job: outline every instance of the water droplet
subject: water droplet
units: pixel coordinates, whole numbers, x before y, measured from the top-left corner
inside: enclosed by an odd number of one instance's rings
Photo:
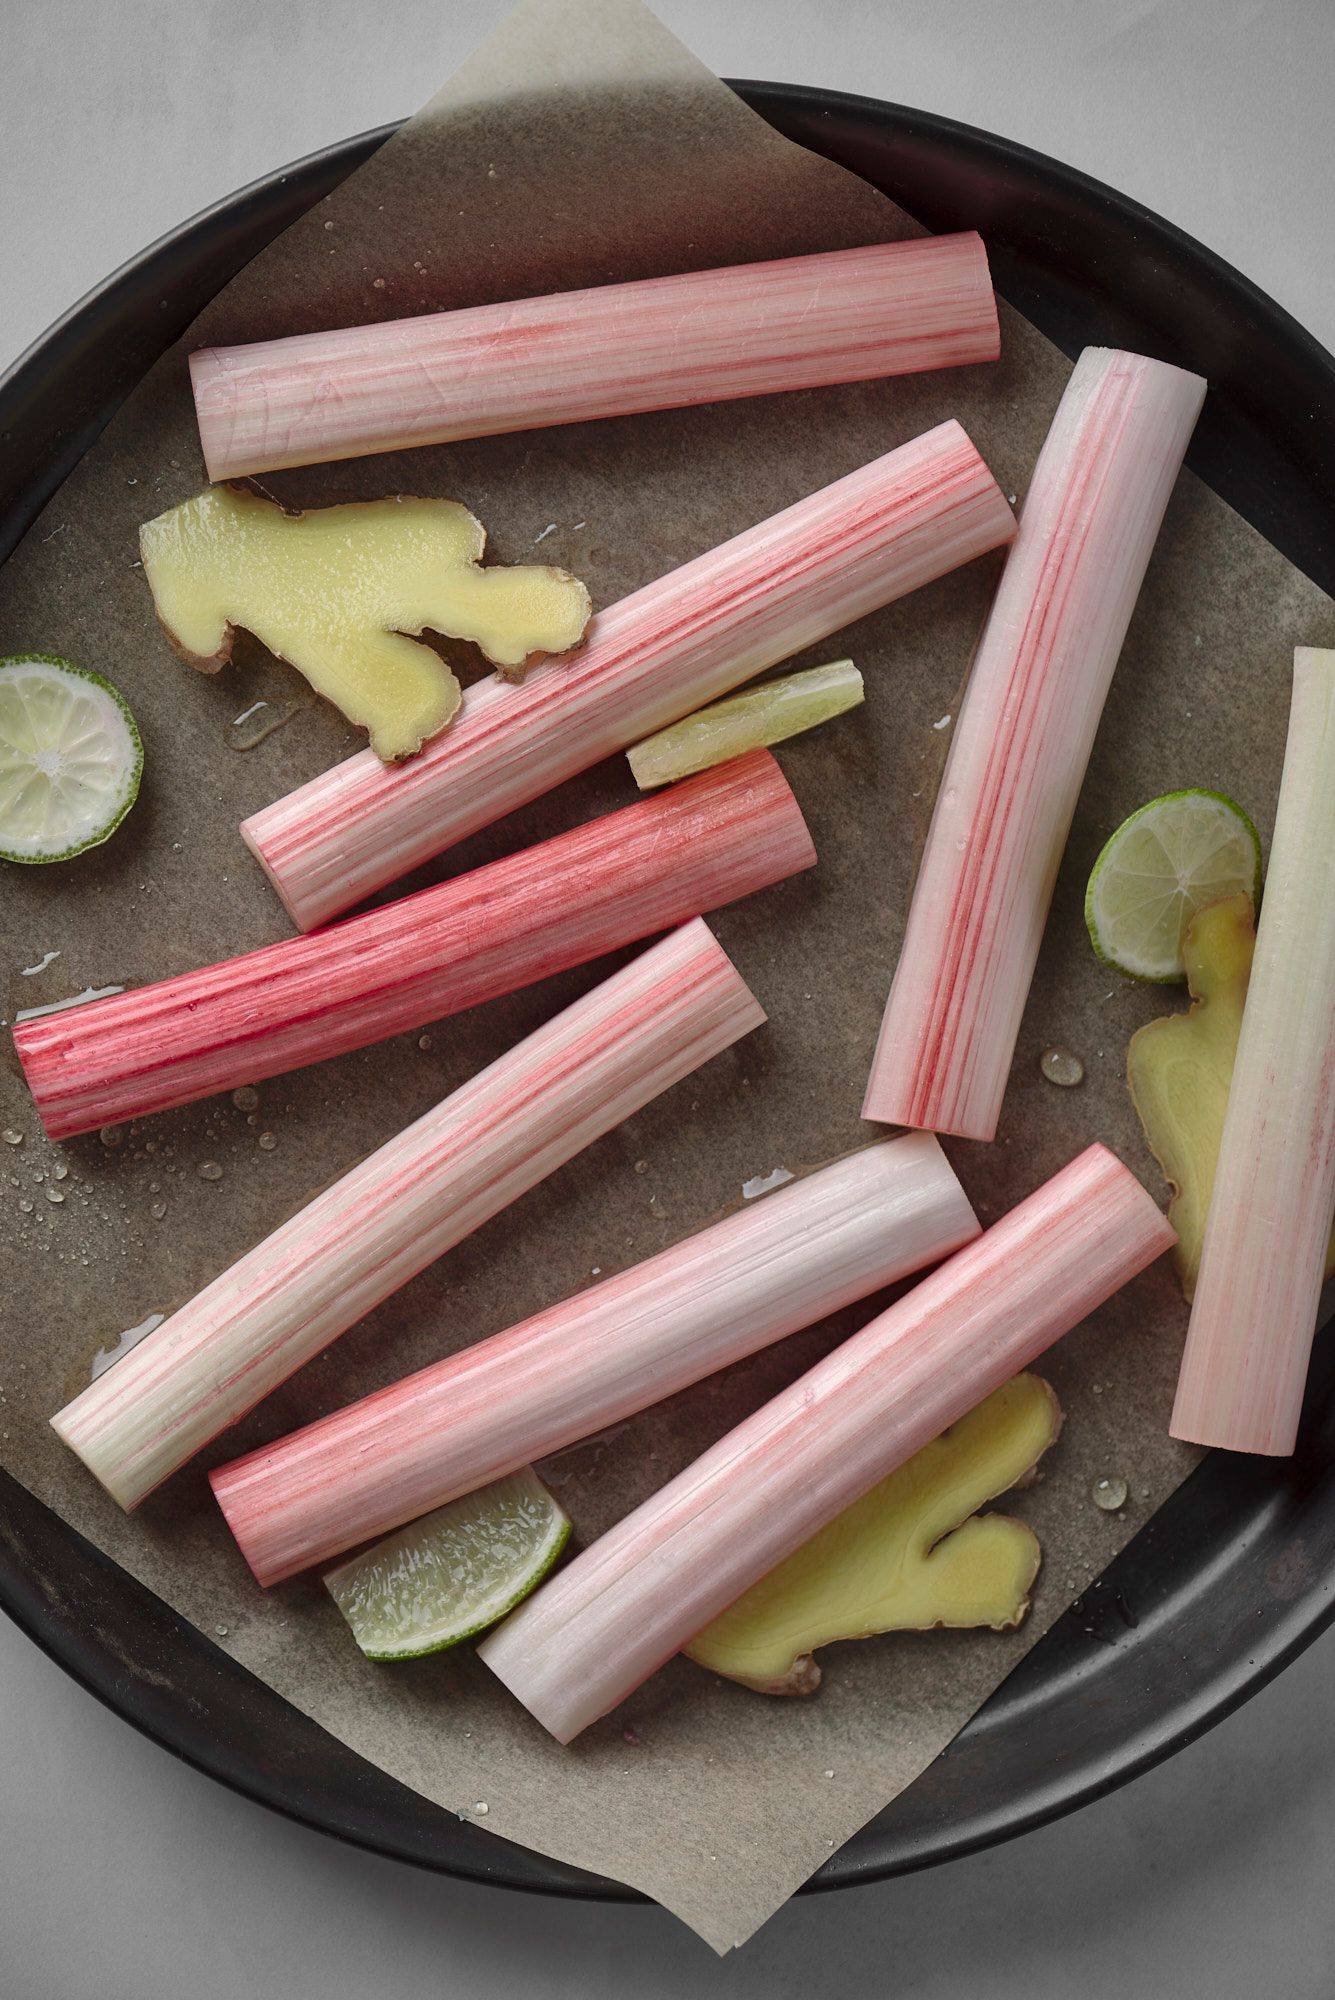
[[[274,702],[263,700],[256,702],[233,719],[227,730],[227,740],[233,751],[246,752],[257,747],[284,725],[297,713],[301,705],[298,701]]]
[[[68,1178],[69,1170],[68,1164],[65,1161],[61,1160],[54,1165],[53,1175],[56,1181],[63,1181]]]
[[[11,1127],[5,1127],[1,1136],[8,1146],[20,1146],[23,1142],[23,1134]]]
[[[200,1164],[197,1170],[199,1178],[209,1181],[219,1181],[223,1176],[223,1169],[220,1164],[215,1161],[209,1160]]]
[[[113,1149],[122,1145],[125,1138],[125,1128],[116,1124],[102,1127],[99,1134],[101,1144],[108,1149]]]
[[[231,1101],[236,1108],[244,1112],[253,1112],[258,1107],[260,1100],[258,1091],[252,1086],[247,1085],[238,1088],[231,1093]]]
[[[266,1131],[259,1135],[257,1142],[259,1148],[266,1151],[271,1151],[275,1149],[277,1142],[273,1133]]]
[[[1128,1496],[1128,1487],[1125,1479],[1116,1475],[1105,1475],[1095,1480],[1091,1489],[1093,1499],[1100,1509],[1107,1512],[1116,1512],[1125,1506]]]
[[[430,1036],[425,1034],[419,1037],[417,1044],[418,1049],[423,1052],[429,1052],[433,1046],[432,1040]]]
[[[159,1221],[165,1218],[168,1212],[168,1204],[163,1201],[156,1201],[151,1205],[150,1212],[152,1218]]]
[[[229,1633],[229,1628],[226,1624],[220,1623],[216,1623],[214,1628],[217,1636],[222,1637],[227,1637]]]
[[[1084,1079],[1084,1066],[1078,1057],[1064,1047],[1050,1047],[1044,1051],[1040,1058],[1039,1068],[1046,1080],[1059,1087],[1067,1088],[1079,1085]]]
[[[826,1769],[823,1773],[824,1778],[828,1780],[833,1779],[835,1774],[833,1768],[829,1769]]]
[[[34,1213],[34,1205],[32,1201],[25,1197],[20,1200],[19,1205],[21,1212],[28,1214]]]
[[[64,1192],[54,1186],[47,1186],[45,1190],[46,1201],[53,1205],[64,1204],[65,1198]]]
[[[486,1816],[489,1811],[488,1803],[484,1801],[477,1801],[474,1805],[474,1811],[480,1816]]]
[[[648,1171],[648,1162],[643,1159],[635,1161],[634,1168],[635,1173],[639,1175],[645,1175]]]

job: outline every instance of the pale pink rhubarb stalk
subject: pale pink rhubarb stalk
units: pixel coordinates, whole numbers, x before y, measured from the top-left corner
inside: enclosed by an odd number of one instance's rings
[[[388,767],[370,750],[355,756],[248,819],[241,829],[300,928],[319,924],[471,833],[827,635],[1010,539],[1016,526],[1003,495],[959,424],[948,422],[692,561],[596,616],[580,652],[536,667],[519,685],[496,677],[468,688],[453,722],[413,759]]]
[[[130,1351],[53,1419],[53,1427],[123,1507],[129,1510],[202,1447],[418,1272],[590,1143],[764,1020],[762,1011],[704,923],[698,919],[659,943],[508,1052],[330,1187]]]
[[[1160,524],[1206,390],[1201,378],[1135,354],[1088,348],[1076,366],[1035,469],[1015,540],[976,656],[940,788],[868,1085],[863,1116],[978,1139],[993,1138],[1062,851],[1115,665]]]
[[[934,1137],[916,1133],[871,1147],[813,1173],[644,1263],[211,1474],[213,1489],[258,1582],[269,1586],[616,1422],[951,1252],[979,1233],[972,1209]]]
[[[1335,651],[1300,648],[1296,653],[1288,738],[1264,897],[1171,1429],[1173,1436],[1210,1446],[1284,1457],[1294,1449],[1335,1206]]]
[[[815,856],[798,804],[772,757],[759,751],[554,839],[309,937],[293,939],[134,992],[18,1024],[15,1044],[47,1134],[55,1139],[140,1116],[326,1059],[464,1010],[709,911],[814,864]]]
[[[225,480],[277,469],[476,437],[995,360],[1000,349],[997,315],[983,243],[971,232],[696,272],[198,352],[189,361],[199,427],[210,479]]]
[[[1104,1147],[1094,1146],[732,1432],[578,1557],[484,1641],[479,1654],[553,1736],[566,1743],[633,1691],[709,1621],[856,1499],[1034,1359],[1173,1243],[1174,1233],[1136,1179]]]

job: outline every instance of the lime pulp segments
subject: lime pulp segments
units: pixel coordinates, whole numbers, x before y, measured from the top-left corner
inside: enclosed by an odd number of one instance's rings
[[[1200,789],[1171,792],[1146,804],[1124,821],[1107,842],[1095,863],[1086,891],[1085,915],[1093,947],[1101,961],[1133,978],[1161,984],[1185,977],[1181,946],[1186,927],[1198,910],[1228,895],[1246,891],[1259,904],[1261,877],[1260,841],[1255,826],[1241,807],[1222,793]]]
[[[119,825],[137,798],[143,766],[142,743],[132,714],[120,693],[102,677],[52,655],[34,654],[0,659],[0,858],[20,863],[45,863],[68,859],[106,840]]]
[[[383,1660],[412,1658],[442,1650],[482,1634],[535,1588],[558,1559],[572,1530],[568,1518],[532,1470],[526,1468],[425,1515],[327,1573],[325,1583],[367,1657]]]

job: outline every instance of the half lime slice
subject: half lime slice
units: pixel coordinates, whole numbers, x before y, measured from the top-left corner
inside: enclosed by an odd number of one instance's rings
[[[1185,978],[1181,942],[1196,911],[1231,894],[1247,892],[1258,906],[1261,883],[1261,847],[1256,828],[1242,808],[1221,792],[1189,788],[1154,799],[1125,820],[1104,846],[1091,873],[1085,896],[1085,919],[1096,954],[1106,964],[1138,980],[1167,984]]]
[[[132,714],[120,693],[101,676],[52,655],[34,654],[0,658],[0,858],[21,863],[45,863],[68,859],[106,840],[119,825],[137,798],[143,766],[142,742]]]
[[[527,1468],[427,1514],[326,1574],[324,1581],[366,1656],[379,1660],[407,1659],[440,1651],[482,1634],[529,1594],[550,1571],[572,1532],[570,1521],[533,1471]]]

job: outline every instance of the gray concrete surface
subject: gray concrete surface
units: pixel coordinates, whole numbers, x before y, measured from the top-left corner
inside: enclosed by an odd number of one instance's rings
[[[789,1907],[745,1950],[722,1964],[663,1914],[504,1897],[364,1856],[265,1814],[179,1765],[90,1700],[0,1618],[0,1671],[6,1747],[0,1779],[0,2000],[411,2000],[435,1994],[485,1999],[722,1994],[836,2000],[855,1995],[992,2000],[1326,2000],[1335,1988],[1335,1637],[1327,1638],[1245,1710],[1181,1757],[1074,1819],[947,1870]],[[860,89],[984,125],[1062,157],[1154,205],[1240,266],[1328,342],[1335,345],[1335,154],[1327,102],[1335,46],[1331,0],[708,0],[661,0],[659,13],[719,71]],[[198,208],[287,159],[411,109],[505,11],[504,0],[284,0],[4,0],[0,8],[0,365],[120,260]]]

